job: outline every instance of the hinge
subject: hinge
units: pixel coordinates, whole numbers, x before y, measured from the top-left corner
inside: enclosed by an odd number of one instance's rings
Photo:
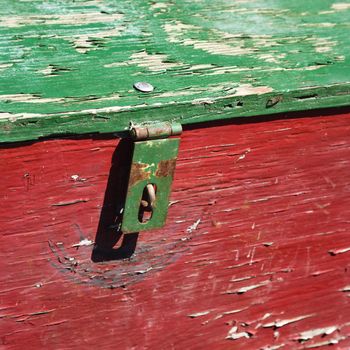
[[[166,221],[169,203],[169,199],[177,157],[180,140],[180,138],[168,138],[171,136],[180,135],[182,131],[181,124],[165,122],[161,123],[138,126],[131,126],[130,130],[130,134],[134,141],[134,146],[131,166],[122,222],[122,231],[125,233],[130,233],[159,228],[163,227]]]

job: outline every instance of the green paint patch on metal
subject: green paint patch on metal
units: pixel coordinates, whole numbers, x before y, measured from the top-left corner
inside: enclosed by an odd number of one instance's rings
[[[136,232],[158,228],[164,226],[168,212],[169,198],[178,151],[180,139],[176,138],[170,139],[162,139],[147,141],[135,142],[126,200],[123,214],[122,231],[126,233]],[[153,185],[155,189],[155,198],[150,215],[147,221],[143,222],[142,198],[146,188],[149,184]]]

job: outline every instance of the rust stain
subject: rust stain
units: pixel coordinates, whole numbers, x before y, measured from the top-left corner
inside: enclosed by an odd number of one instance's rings
[[[160,161],[157,168],[156,173],[155,175],[158,177],[165,177],[172,176],[172,173],[173,175],[176,164],[176,158],[172,158],[174,159],[164,160]]]
[[[149,179],[151,174],[151,172],[149,171],[145,171],[149,166],[148,164],[142,163],[133,163],[131,169],[129,183],[129,187],[130,187],[134,186],[137,182]]]

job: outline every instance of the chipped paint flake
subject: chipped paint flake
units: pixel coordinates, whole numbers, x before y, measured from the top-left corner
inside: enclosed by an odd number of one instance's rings
[[[336,255],[345,253],[350,252],[350,247],[345,247],[347,248],[333,249],[328,251],[329,254],[333,256]]]
[[[348,285],[346,286],[339,291],[346,292],[350,292],[350,285]]]
[[[166,71],[168,69],[179,67],[183,66],[183,64],[179,62],[167,62],[168,56],[164,54],[150,54],[145,51],[135,53],[131,55],[131,60],[126,63],[129,65],[134,64],[140,67],[146,68],[151,71],[154,72]]]
[[[0,101],[4,101],[14,103],[28,103],[35,104],[58,103],[64,103],[68,102],[75,103],[80,103],[89,100],[89,96],[81,98],[46,98],[31,94],[15,94],[13,95],[0,95]],[[46,115],[35,114],[35,115],[23,113],[23,114],[14,115],[6,113],[0,113],[0,118],[9,118],[16,119],[36,117],[40,116],[44,117]],[[111,100],[117,100],[121,97],[117,94],[113,94],[105,97],[94,97],[93,100],[95,102],[99,102]]]
[[[235,340],[242,338],[248,338],[248,340],[251,336],[251,334],[247,332],[243,331],[244,332],[237,332],[239,327],[235,326],[230,329],[226,338],[226,339],[230,339]]]
[[[337,25],[336,23],[325,22],[323,23],[308,23],[302,24],[302,26],[307,27],[311,27],[328,28],[333,27]]]
[[[181,42],[181,37],[185,31],[190,30],[195,30],[200,28],[192,25],[189,25],[182,23],[179,21],[175,21],[172,23],[167,23],[163,25],[163,28],[168,35],[168,38],[169,42],[173,43],[177,43]]]
[[[235,92],[232,94],[226,95],[226,97],[246,96],[251,95],[257,94],[258,95],[269,93],[274,91],[271,87],[265,86],[257,86],[255,87],[250,84],[243,84],[235,88]]]
[[[183,45],[192,46],[196,49],[199,49],[207,52],[207,53],[220,55],[237,56],[250,54],[254,53],[257,49],[244,47],[240,45],[231,45],[223,43],[216,42],[203,41],[199,40],[188,39],[183,41]]]
[[[0,17],[0,26],[7,27],[16,27],[32,25],[81,25],[97,23],[108,23],[118,21],[122,19],[123,15],[118,13],[112,14],[107,14],[99,12],[89,12],[85,13],[72,13],[56,15],[43,15],[34,16],[22,15],[24,16],[15,15],[4,17]]]
[[[83,34],[76,36],[70,37],[66,37],[65,39],[72,42],[77,52],[84,54],[91,50],[96,50],[100,47],[99,42],[105,39],[121,36],[122,32],[126,29],[124,25],[120,25],[112,29],[97,32],[93,32],[88,34]]]
[[[135,273],[141,275],[139,274],[144,274],[154,269],[151,267],[148,268],[143,270],[139,270],[135,271]]]
[[[221,316],[234,314],[239,313],[247,309],[248,308],[240,308],[242,309],[238,309],[226,311],[222,313],[223,314],[219,316]]]
[[[4,70],[13,66],[13,63],[2,63],[4,64],[0,64],[0,71]]]
[[[310,315],[306,315],[298,316],[293,318],[281,320],[277,320],[273,322],[264,324],[261,326],[265,328],[273,327],[280,328],[286,325],[300,321],[311,317],[315,315],[312,314],[308,314]]]
[[[257,55],[257,59],[258,58],[265,61],[266,62],[279,64],[286,56],[286,54],[284,53],[279,54],[263,53],[265,54],[261,54]]]
[[[63,102],[66,100],[63,98],[42,98],[42,97],[30,94],[14,94],[10,95],[0,95],[0,101],[5,101],[15,103],[19,103],[17,102],[24,103],[44,103],[55,102],[55,103],[59,102]]]
[[[317,336],[324,335],[328,335],[336,331],[339,328],[336,326],[332,326],[328,327],[313,329],[307,331],[301,332],[298,338],[298,340],[302,341],[306,341],[311,339]]]
[[[270,280],[265,280],[260,283],[252,285],[242,287],[238,289],[233,290],[229,290],[224,293],[226,294],[243,294],[249,291],[265,286],[270,283]]]
[[[153,9],[166,9],[172,4],[167,3],[157,2],[153,3],[151,5],[152,10]]]
[[[94,244],[94,241],[93,241],[89,239],[85,238],[83,239],[78,243],[72,245],[71,247],[77,247],[86,246],[90,246]]]
[[[242,96],[259,95],[268,93],[273,92],[273,88],[266,86],[257,86],[255,87],[250,84],[244,84],[237,86],[228,86],[223,84],[221,85],[216,85],[208,86],[206,90],[213,93],[225,91],[226,93],[222,95],[226,98]],[[197,104],[195,105],[204,104],[211,104],[215,101],[212,97],[211,99],[205,98],[196,99],[192,100],[192,104]],[[202,92],[199,90],[191,89],[191,95]],[[190,92],[185,90],[186,94]]]
[[[45,68],[37,71],[40,73],[46,76],[51,76],[55,71],[55,70],[54,66],[50,65],[49,65]]]
[[[332,4],[331,8],[337,11],[341,11],[350,9],[350,3],[334,3],[336,4]]]
[[[207,315],[212,311],[201,311],[203,312],[192,313],[194,314],[189,314],[188,317],[193,318],[195,318]]]
[[[305,349],[312,349],[321,347],[326,346],[334,345],[339,343],[341,341],[347,338],[344,336],[337,336],[331,339],[328,339],[324,341],[314,343],[314,344],[305,345]]]
[[[312,37],[307,39],[306,40],[306,41],[311,43],[317,53],[326,53],[331,51],[337,44],[337,42],[330,38],[324,37]]]

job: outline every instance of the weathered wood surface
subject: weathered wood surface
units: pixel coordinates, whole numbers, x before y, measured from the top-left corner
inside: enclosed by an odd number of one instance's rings
[[[265,349],[350,349],[350,282],[349,269],[350,189],[349,184],[350,162],[350,135],[349,112],[333,116],[324,114],[316,117],[281,119],[270,118],[261,124],[258,117],[249,123],[236,123],[185,131],[182,140],[167,224],[163,230],[142,233],[125,237],[119,250],[120,240],[110,255],[93,256],[94,260],[113,259],[105,262],[92,262],[94,240],[112,247],[117,240],[113,218],[117,188],[115,183],[124,164],[118,153],[126,155],[126,146],[111,138],[51,140],[32,144],[19,144],[1,149],[0,218],[1,235],[0,248],[0,348],[5,350],[32,349]],[[114,260],[117,256],[126,257],[136,245],[135,254],[128,260]]]
[[[224,0],[130,1],[115,0],[43,1],[0,0],[0,142],[28,140],[54,134],[101,132],[119,132],[128,128],[130,121],[177,120],[184,124],[241,116],[261,115],[294,110],[349,105],[350,68],[349,57],[350,2],[345,0],[246,0],[228,1]],[[142,94],[131,87],[138,81],[150,82],[156,88],[152,94]]]

